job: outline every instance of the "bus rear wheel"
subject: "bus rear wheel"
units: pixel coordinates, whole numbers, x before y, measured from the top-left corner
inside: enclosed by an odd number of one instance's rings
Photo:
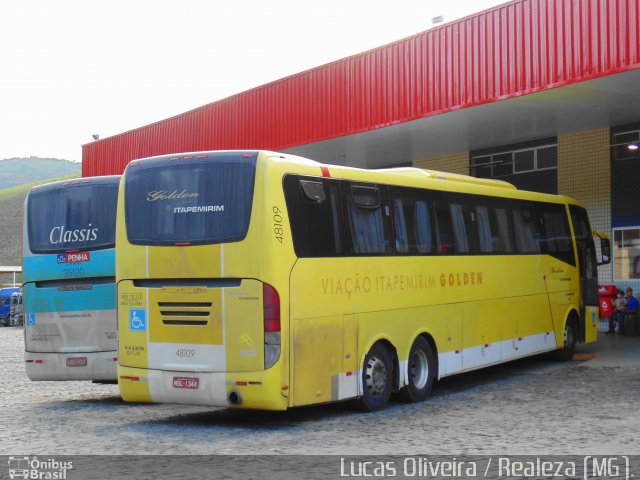
[[[400,392],[400,398],[405,401],[414,402],[424,401],[429,396],[434,381],[436,364],[435,355],[428,341],[424,337],[418,336],[412,345],[407,363],[407,373],[408,383]]]
[[[362,396],[358,399],[357,404],[361,411],[371,412],[381,410],[387,406],[391,393],[393,381],[393,365],[390,354],[385,346],[380,343],[376,343],[365,356],[361,377]]]

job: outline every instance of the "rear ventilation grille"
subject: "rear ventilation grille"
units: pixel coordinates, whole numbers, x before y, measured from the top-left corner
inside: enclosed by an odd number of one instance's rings
[[[204,311],[178,311],[166,310],[160,312],[162,316],[208,316],[210,312]]]
[[[173,326],[206,326],[212,314],[211,310],[212,306],[212,302],[157,302],[160,309],[160,314],[164,325]]]
[[[204,321],[187,319],[181,319],[179,320],[163,320],[163,325],[174,326],[178,325],[183,326],[206,326],[208,323],[208,321]]]
[[[212,304],[211,302],[158,302],[158,307],[186,307],[207,308],[211,308]]]

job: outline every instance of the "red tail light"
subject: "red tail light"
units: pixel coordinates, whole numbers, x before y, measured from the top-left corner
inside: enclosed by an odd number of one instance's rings
[[[263,286],[263,300],[264,322],[264,332],[280,332],[280,307],[279,296],[276,290],[271,286],[265,283]]]

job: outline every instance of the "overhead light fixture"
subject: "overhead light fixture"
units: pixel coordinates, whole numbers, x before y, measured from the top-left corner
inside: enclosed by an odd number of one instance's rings
[[[639,148],[638,144],[629,144],[627,148],[631,151],[635,151],[639,149]]]
[[[98,140],[100,137],[100,135],[98,134],[93,134],[92,137],[94,140]]]
[[[436,16],[431,19],[431,24],[434,25],[440,23],[441,23],[444,21],[444,17],[442,16]]]

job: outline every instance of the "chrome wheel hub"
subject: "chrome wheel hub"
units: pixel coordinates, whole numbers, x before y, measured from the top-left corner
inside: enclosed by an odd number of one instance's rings
[[[378,357],[371,357],[366,365],[365,374],[366,386],[369,392],[372,397],[380,397],[384,392],[386,387],[388,374],[387,375],[387,370],[383,362]]]
[[[427,356],[423,350],[416,350],[409,360],[409,375],[412,382],[416,389],[420,390],[420,389],[424,388],[428,380],[429,370]]]

